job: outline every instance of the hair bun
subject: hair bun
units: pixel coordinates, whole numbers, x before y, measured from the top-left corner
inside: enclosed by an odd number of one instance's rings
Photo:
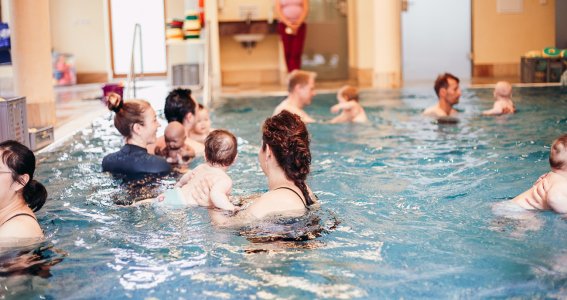
[[[35,212],[39,210],[44,204],[48,195],[44,185],[35,180],[30,180],[23,190],[23,195],[26,202],[31,209]]]
[[[117,113],[120,111],[123,106],[123,102],[122,97],[118,94],[113,92],[109,92],[105,97],[105,100],[107,104],[108,109]]]

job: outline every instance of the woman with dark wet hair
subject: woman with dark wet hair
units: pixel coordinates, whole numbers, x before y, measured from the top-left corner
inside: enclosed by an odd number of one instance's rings
[[[254,200],[252,204],[231,218],[216,212],[211,213],[214,222],[220,225],[229,225],[233,223],[246,223],[272,215],[299,216],[303,215],[310,207],[316,203],[316,199],[305,181],[310,172],[311,156],[309,135],[305,125],[297,115],[284,110],[280,113],[267,119],[262,126],[262,144],[258,155],[258,159],[262,170],[267,178],[269,191]]]
[[[118,94],[112,93],[108,97],[108,108],[116,113],[114,119],[114,124],[117,129],[125,139],[125,144],[119,151],[109,154],[103,158],[102,165],[103,171],[128,175],[132,175],[148,173],[160,173],[169,172],[171,167],[163,157],[153,155],[148,153],[147,148],[148,144],[155,143],[157,130],[160,125],[157,121],[156,114],[154,110],[148,102],[144,100],[133,100],[123,101]]]
[[[0,143],[0,239],[39,239],[43,238],[43,232],[38,223],[34,212],[38,211],[45,203],[47,196],[47,192],[44,186],[40,183],[33,179],[35,168],[36,160],[33,152],[25,146],[16,141],[9,140]]]

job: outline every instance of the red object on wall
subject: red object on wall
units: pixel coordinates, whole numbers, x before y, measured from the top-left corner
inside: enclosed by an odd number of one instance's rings
[[[205,1],[203,0],[199,0],[199,15],[201,24],[201,28],[205,27],[205,19],[204,6]]]

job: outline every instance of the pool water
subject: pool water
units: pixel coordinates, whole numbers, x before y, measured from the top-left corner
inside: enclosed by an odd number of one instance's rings
[[[32,274],[5,275],[0,282],[3,294],[11,297],[80,298],[180,298],[261,299],[364,298],[368,299],[413,298],[487,298],[500,297],[559,298],[567,296],[567,222],[552,212],[535,213],[522,220],[500,216],[493,211],[493,205],[511,198],[530,187],[539,176],[549,170],[548,157],[550,142],[567,130],[567,92],[559,88],[516,88],[514,98],[518,112],[512,116],[480,117],[480,112],[492,106],[491,89],[465,90],[457,108],[462,110],[458,124],[438,124],[420,115],[422,110],[435,102],[432,89],[405,89],[397,91],[364,91],[361,100],[371,120],[371,124],[310,124],[313,164],[309,184],[319,197],[322,209],[313,213],[323,230],[313,238],[301,241],[255,239],[259,228],[276,226],[268,222],[244,230],[215,228],[210,223],[207,210],[200,208],[166,210],[153,207],[120,207],[113,203],[152,196],[174,184],[176,175],[127,182],[101,172],[101,161],[104,155],[120,148],[122,141],[108,117],[100,119],[57,149],[41,155],[37,178],[47,186],[51,197],[38,216],[52,249],[62,261],[50,267],[47,276]],[[224,98],[214,103],[213,127],[231,129],[239,138],[238,162],[228,171],[234,182],[233,195],[246,196],[265,192],[267,184],[257,162],[260,137],[260,125],[282,97],[249,98]],[[336,101],[334,95],[320,94],[306,111],[318,119],[331,119],[329,109]]]

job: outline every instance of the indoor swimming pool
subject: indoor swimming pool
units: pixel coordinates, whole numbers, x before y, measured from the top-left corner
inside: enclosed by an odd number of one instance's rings
[[[30,250],[39,262],[32,267],[18,271],[4,267],[0,279],[0,293],[12,297],[67,299],[88,298],[111,299],[308,299],[491,298],[495,297],[558,298],[567,296],[567,221],[552,212],[533,213],[521,220],[495,215],[493,205],[511,198],[530,187],[539,176],[549,170],[548,155],[551,141],[567,131],[567,91],[557,87],[515,88],[513,98],[519,111],[514,115],[482,118],[479,113],[493,105],[491,89],[465,89],[459,105],[460,122],[456,124],[439,124],[420,115],[421,111],[436,101],[433,89],[405,89],[393,91],[362,91],[361,101],[371,122],[367,124],[309,124],[313,161],[309,184],[320,200],[321,209],[300,220],[269,221],[242,229],[220,229],[211,225],[207,210],[203,208],[172,210],[151,206],[121,207],[114,203],[155,196],[175,183],[176,175],[127,181],[100,172],[103,155],[117,150],[123,142],[108,115],[82,130],[60,146],[38,156],[40,163],[35,177],[49,189],[49,200],[37,216],[47,238],[41,249]],[[248,196],[265,192],[267,184],[257,161],[260,139],[260,125],[283,97],[241,97],[216,100],[213,104],[213,128],[227,128],[239,138],[238,161],[229,170],[235,196]],[[305,111],[319,120],[332,119],[329,109],[336,101],[334,94],[319,94]],[[287,231],[301,237],[305,230],[310,238],[299,241],[282,240],[268,241],[262,237]],[[159,111],[164,103],[150,98]]]

